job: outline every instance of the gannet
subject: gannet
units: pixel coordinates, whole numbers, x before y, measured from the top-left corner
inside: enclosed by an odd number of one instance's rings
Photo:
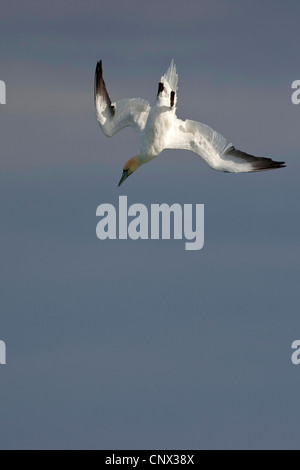
[[[161,78],[158,85],[158,91],[155,104],[151,107],[147,101],[139,98],[125,99],[112,103],[108,94],[103,77],[102,66],[101,59],[97,64],[95,73],[94,94],[97,120],[104,134],[110,137],[125,127],[130,126],[141,134],[138,154],[127,161],[123,168],[123,172],[118,187],[135,171],[141,166],[156,157],[165,149],[182,149],[189,150],[200,156],[210,167],[218,171],[238,173],[247,172],[254,172],[285,167],[285,162],[274,161],[270,158],[252,156],[242,151],[238,150],[219,133],[205,124],[188,119],[184,121],[176,117],[177,89],[178,77],[173,59],[167,71]]]

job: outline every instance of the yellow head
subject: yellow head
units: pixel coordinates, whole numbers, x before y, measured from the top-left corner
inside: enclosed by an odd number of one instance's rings
[[[135,156],[130,159],[127,162],[124,166],[123,169],[123,173],[118,185],[119,186],[141,165],[138,160],[137,156]]]

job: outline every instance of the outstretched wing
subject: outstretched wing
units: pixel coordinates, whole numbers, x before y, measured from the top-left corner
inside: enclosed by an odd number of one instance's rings
[[[101,59],[97,64],[95,73],[94,94],[97,120],[105,135],[112,136],[125,127],[130,126],[139,131],[144,129],[150,109],[150,105],[147,101],[137,98],[129,99],[125,99],[112,103],[108,94],[105,83],[103,79],[102,64]]]
[[[225,138],[219,133],[207,125],[191,120],[184,120],[176,119],[169,138],[167,148],[184,149],[192,151],[201,157],[214,169],[220,171],[237,173],[259,171],[285,167],[285,162],[276,162],[269,158],[261,157],[256,157],[236,149],[232,144],[227,142]]]

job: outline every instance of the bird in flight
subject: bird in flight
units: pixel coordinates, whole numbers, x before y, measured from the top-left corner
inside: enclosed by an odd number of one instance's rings
[[[97,64],[95,73],[94,94],[97,120],[104,134],[110,137],[125,127],[130,126],[140,133],[140,142],[138,154],[127,161],[123,168],[123,173],[119,182],[119,186],[135,171],[142,165],[156,157],[165,149],[182,149],[189,150],[200,156],[210,167],[218,171],[238,173],[245,172],[254,172],[285,167],[285,162],[274,161],[270,158],[252,156],[242,151],[238,150],[219,133],[205,124],[188,119],[184,121],[177,118],[176,113],[178,77],[173,59],[167,71],[160,79],[155,105],[151,107],[147,101],[139,98],[125,99],[112,103],[109,96],[103,79],[102,64],[101,59]]]

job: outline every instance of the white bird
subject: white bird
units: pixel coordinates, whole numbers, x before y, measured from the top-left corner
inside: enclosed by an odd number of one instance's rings
[[[140,98],[126,99],[112,103],[109,97],[103,77],[102,68],[102,60],[97,63],[95,74],[95,96],[96,116],[100,126],[105,135],[111,137],[124,127],[131,126],[140,133],[140,142],[138,154],[127,161],[123,169],[123,173],[119,183],[119,186],[137,169],[160,154],[165,149],[183,149],[190,150],[204,159],[210,167],[218,171],[239,173],[244,172],[253,172],[285,167],[285,162],[276,162],[269,158],[253,156],[238,150],[219,133],[207,125],[188,119],[184,121],[177,118],[176,113],[177,91],[178,76],[176,72],[176,67],[173,60],[167,72],[162,76],[158,86],[158,92],[155,105],[151,107],[148,102]]]

